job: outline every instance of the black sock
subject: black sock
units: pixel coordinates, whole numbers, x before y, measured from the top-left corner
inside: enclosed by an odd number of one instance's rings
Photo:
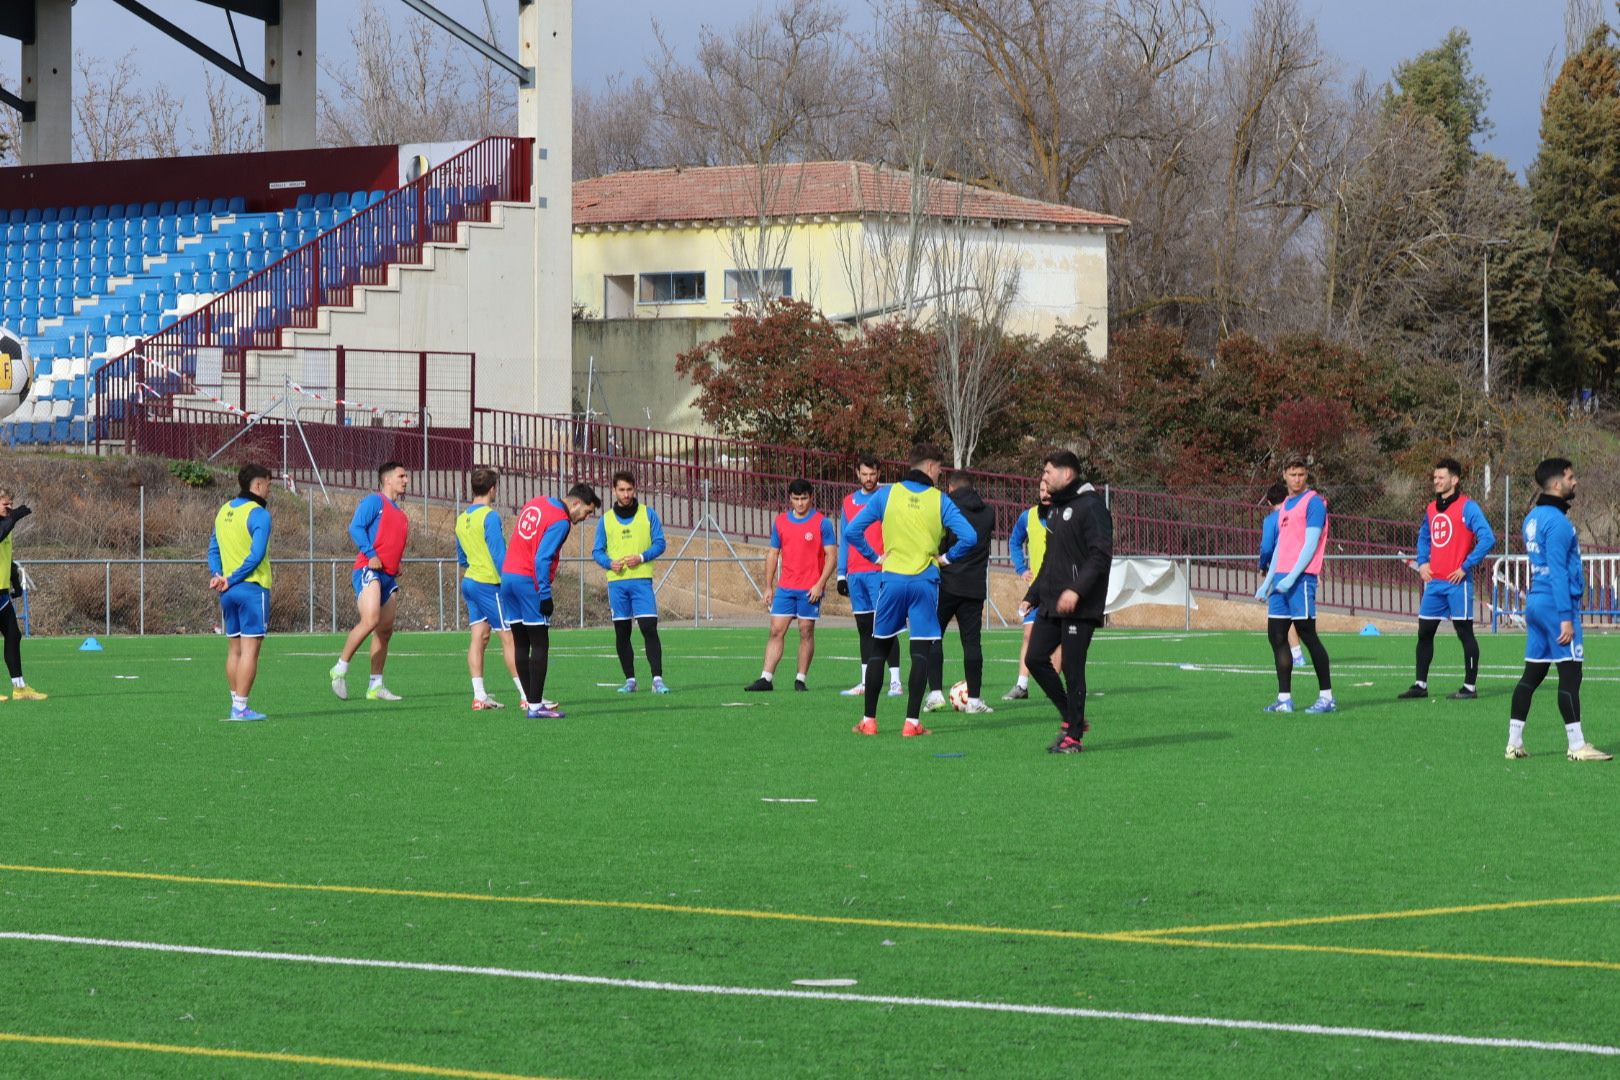
[[[1510,719],[1525,721],[1528,717],[1534,693],[1546,676],[1550,665],[1544,662],[1527,662],[1519,682],[1515,687],[1512,697]]]
[[[639,618],[637,623],[641,631],[651,675],[656,679],[662,677],[662,658],[661,641],[658,629],[658,620],[656,616]]]
[[[1572,660],[1558,662],[1558,699],[1561,716],[1566,726],[1581,723],[1581,716],[1579,692],[1582,679],[1582,663]]]
[[[1311,619],[1294,620],[1294,625],[1304,646],[1311,658],[1312,667],[1319,683],[1320,690],[1325,691],[1331,690],[1331,684],[1328,654],[1316,630],[1315,618]]]
[[[514,623],[510,627],[514,643],[515,662],[525,701],[538,707],[538,699],[532,696],[531,691],[529,668],[529,659],[531,647],[529,628],[526,624]]]
[[[1292,653],[1288,640],[1288,631],[1291,621],[1285,618],[1268,618],[1268,637],[1274,653],[1274,663],[1277,676],[1279,694],[1291,692],[1291,681],[1293,668]]]
[[[911,665],[908,674],[908,706],[906,716],[909,720],[921,717],[920,709],[928,687],[929,672],[933,652],[940,646],[940,642],[920,641],[912,640],[909,645],[910,661]]]
[[[943,692],[943,675],[944,655],[943,638],[941,640],[933,643],[933,648],[929,650],[928,667],[928,689],[933,692]]]
[[[1475,634],[1472,620],[1453,620],[1453,627],[1462,644],[1465,664],[1464,684],[1471,687],[1477,686],[1481,652],[1479,643]]]
[[[632,641],[632,621],[627,619],[614,620],[615,646],[623,675],[627,680],[634,678],[634,655]]]
[[[528,700],[531,706],[539,707],[544,698],[545,683],[547,678],[549,650],[549,626],[532,626],[527,627],[531,640],[528,668],[530,679]]]
[[[861,659],[863,673],[870,661],[873,651],[873,642],[872,633],[874,624],[875,614],[871,612],[857,613],[854,617],[857,627],[859,641],[858,654]]]
[[[866,666],[865,679],[865,716],[875,718],[877,714],[877,704],[882,694],[886,679],[884,663],[891,641],[874,639]]]
[[[1438,620],[1420,619],[1418,625],[1418,638],[1416,656],[1416,670],[1415,681],[1426,684],[1433,659],[1435,637],[1440,624]]]
[[[887,664],[891,669],[895,669],[899,668],[900,658],[898,635],[889,639],[889,646],[887,656]]]

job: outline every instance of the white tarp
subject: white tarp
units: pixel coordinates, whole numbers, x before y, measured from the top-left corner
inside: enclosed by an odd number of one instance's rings
[[[1140,604],[1156,604],[1197,609],[1182,562],[1168,559],[1134,558],[1113,558],[1111,568],[1105,610],[1109,614]]]

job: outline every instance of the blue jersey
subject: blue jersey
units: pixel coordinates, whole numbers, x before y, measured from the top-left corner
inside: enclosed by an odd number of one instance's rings
[[[1579,601],[1584,591],[1579,545],[1574,526],[1557,506],[1537,504],[1526,517],[1523,524],[1523,540],[1530,564],[1531,578],[1528,602],[1549,605],[1560,622],[1578,621]]]
[[[931,486],[915,480],[902,480],[899,485],[885,485],[874,492],[861,511],[844,529],[849,544],[866,557],[875,561],[879,555],[866,540],[865,531],[871,524],[883,522],[888,495],[894,486],[903,486],[912,491],[926,491]],[[946,553],[945,558],[952,561],[968,556],[977,541],[976,531],[952,499],[943,496],[940,500],[942,526],[957,538],[956,542]],[[930,565],[916,576],[930,580],[939,580],[938,565]]]
[[[1273,507],[1264,519],[1262,523],[1259,557],[1259,564],[1262,569],[1270,569],[1277,543],[1279,527],[1279,517],[1277,508]]]

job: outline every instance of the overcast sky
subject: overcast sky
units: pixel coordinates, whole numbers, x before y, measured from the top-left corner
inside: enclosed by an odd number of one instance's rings
[[[1473,36],[1475,65],[1490,85],[1489,115],[1496,128],[1483,147],[1520,171],[1535,155],[1547,65],[1562,48],[1564,0],[1301,0],[1305,11],[1316,19],[1323,44],[1341,60],[1347,80],[1362,71],[1382,82],[1399,61],[1437,43],[1452,26],[1462,26]],[[635,75],[656,47],[652,26],[656,17],[674,47],[690,51],[700,24],[686,13],[699,5],[661,0],[616,0],[575,5],[575,76],[577,85],[596,86],[614,74]],[[77,47],[111,57],[134,47],[145,69],[184,96],[201,102],[203,61],[109,0],[77,0],[74,18]],[[150,7],[229,55],[235,51],[223,11],[191,0],[145,0]],[[514,0],[436,0],[439,7],[470,26],[481,27],[486,7],[495,14],[502,42],[512,52],[516,20]],[[346,49],[359,0],[320,0],[319,41],[323,53]],[[1230,37],[1241,35],[1253,0],[1211,0]],[[262,26],[249,19],[236,19],[244,54],[254,71],[262,68]],[[755,9],[747,0],[722,0],[703,6],[708,20],[723,26]],[[20,55],[16,41],[0,41],[0,77],[15,90]],[[866,0],[844,0],[857,33],[872,22]],[[413,17],[399,0],[376,0],[397,22]]]

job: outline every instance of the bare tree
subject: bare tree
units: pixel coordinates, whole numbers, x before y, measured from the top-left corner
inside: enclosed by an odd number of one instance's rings
[[[236,92],[227,79],[208,70],[205,74],[206,129],[196,149],[205,154],[226,154],[252,152],[262,148],[262,111],[255,102]]]
[[[513,130],[516,91],[487,63],[448,39],[424,19],[414,15],[401,32],[378,10],[374,0],[363,0],[350,26],[352,66],[323,65],[322,72],[337,89],[320,94],[319,107],[323,140],[332,145],[365,145],[469,139]]]
[[[646,80],[639,77],[627,83],[617,78],[611,78],[600,92],[594,92],[587,88],[576,88],[573,100],[574,178],[583,179],[622,171],[652,168],[665,163],[652,108],[654,94]]]
[[[182,124],[183,100],[174,96],[161,81],[146,87],[139,84],[141,69],[132,50],[110,63],[81,53],[74,60],[78,78],[74,103],[75,125],[75,156],[77,160],[97,161],[147,157],[177,156],[189,140],[189,133]]]
[[[932,288],[933,325],[937,339],[935,389],[951,433],[954,468],[970,468],[978,445],[987,425],[1005,403],[1018,371],[1017,356],[1003,347],[1006,319],[1018,293],[1020,274],[1015,255],[991,222],[970,221],[959,190],[957,211],[934,232],[929,254]]]

